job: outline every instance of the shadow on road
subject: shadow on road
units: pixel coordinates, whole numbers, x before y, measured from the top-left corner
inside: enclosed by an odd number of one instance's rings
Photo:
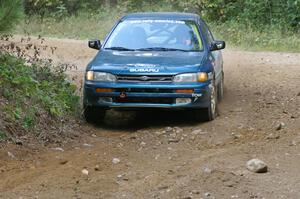
[[[114,129],[123,130],[129,130],[134,131],[145,128],[154,127],[178,126],[182,127],[195,125],[201,123],[201,121],[195,121],[193,118],[193,111],[182,111],[160,110],[150,110],[128,111],[122,111],[110,110],[112,111],[107,111],[107,113],[104,121],[98,123],[94,126],[103,128],[107,130],[116,130]]]

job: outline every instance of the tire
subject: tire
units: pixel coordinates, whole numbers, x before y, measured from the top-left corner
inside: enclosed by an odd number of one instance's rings
[[[198,121],[202,121],[204,122],[211,121],[215,119],[217,115],[217,108],[218,98],[217,91],[217,87],[214,83],[214,81],[213,80],[212,85],[213,85],[210,90],[210,94],[209,105],[207,108],[198,110],[195,110],[194,114],[194,118]]]
[[[214,86],[211,87],[210,96],[210,102],[208,108],[206,109],[205,120],[207,121],[211,121],[215,119],[217,115],[217,105],[218,101],[217,96],[217,88],[214,83],[213,81],[212,85]]]
[[[92,106],[85,106],[84,109],[83,113],[84,119],[87,121],[85,122],[92,123],[97,123],[103,121],[103,120],[105,116],[106,110],[104,110],[98,107]]]
[[[220,83],[218,85],[218,90],[217,88],[218,92],[218,100],[219,102],[223,100],[224,96],[224,74],[222,71],[222,75]]]

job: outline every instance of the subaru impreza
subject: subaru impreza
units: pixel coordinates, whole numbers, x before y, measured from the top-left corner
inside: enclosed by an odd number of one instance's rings
[[[87,67],[85,76],[83,106],[85,119],[89,122],[99,121],[104,118],[106,111],[113,108],[124,109],[135,109],[154,108],[179,110],[183,109],[190,110],[195,119],[213,120],[217,115],[217,105],[223,96],[224,73],[221,49],[225,49],[225,42],[215,39],[207,25],[198,15],[187,13],[157,13],[135,13],[127,15],[118,20],[103,42],[96,39],[88,41],[89,47],[98,50],[97,54]]]

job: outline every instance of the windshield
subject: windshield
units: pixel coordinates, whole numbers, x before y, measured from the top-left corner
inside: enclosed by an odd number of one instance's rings
[[[155,50],[170,51],[174,50],[191,51],[202,51],[203,49],[202,41],[196,24],[194,21],[161,20],[126,20],[119,23],[109,38],[104,48],[106,49],[121,50]]]

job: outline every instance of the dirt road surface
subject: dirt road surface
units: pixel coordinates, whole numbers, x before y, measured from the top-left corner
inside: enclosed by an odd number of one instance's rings
[[[40,148],[33,146],[2,145],[0,151],[0,198],[122,198],[126,199],[153,198],[174,199],[238,198],[245,199],[249,198],[271,199],[284,198],[300,199],[300,54],[287,53],[247,52],[227,49],[223,52],[225,75],[225,97],[219,106],[220,116],[212,122],[202,123],[192,122],[189,112],[166,112],[158,111],[136,112],[123,112],[109,111],[104,123],[96,126],[85,124],[90,130],[78,139],[59,148]],[[65,62],[77,65],[77,69],[68,73],[79,76],[79,86],[86,63],[95,55],[96,51],[87,48],[86,41],[48,39],[41,45],[57,46],[57,51],[42,56],[49,56],[59,62]],[[248,171],[245,164],[251,158],[258,158],[267,163],[269,169],[267,173],[255,173]],[[88,175],[82,173],[83,168],[88,171]],[[282,128],[278,130],[279,123],[282,123]]]

